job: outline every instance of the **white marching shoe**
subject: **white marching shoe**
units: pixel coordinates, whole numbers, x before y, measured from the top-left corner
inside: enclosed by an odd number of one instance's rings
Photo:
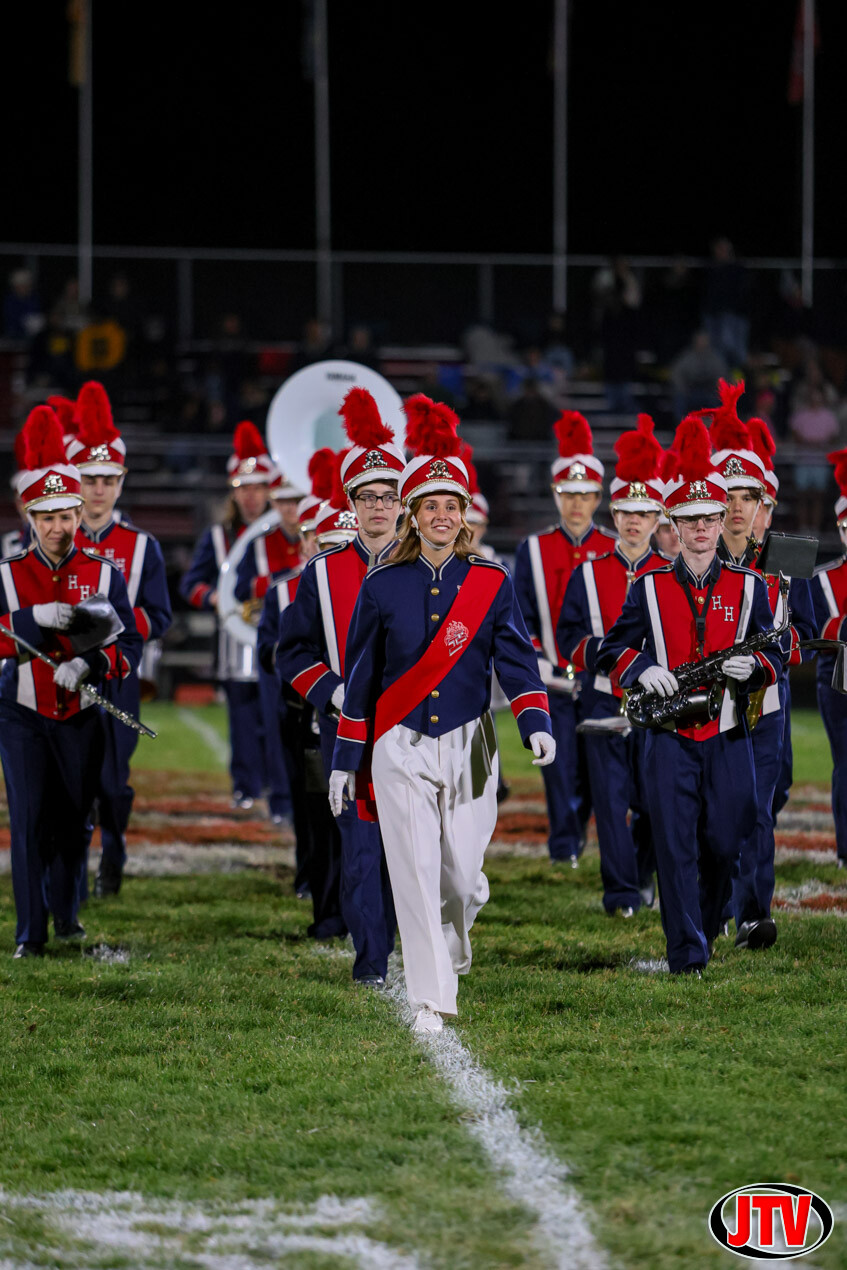
[[[443,1027],[442,1016],[427,1005],[423,1005],[416,1013],[413,1025],[413,1032],[418,1033],[434,1034],[441,1031]]]

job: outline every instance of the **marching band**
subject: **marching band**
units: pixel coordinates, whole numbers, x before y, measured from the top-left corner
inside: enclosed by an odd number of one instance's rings
[[[790,666],[817,652],[817,697],[833,757],[833,806],[839,867],[847,865],[847,722],[843,646],[847,616],[847,450],[830,455],[840,493],[834,512],[845,555],[808,576],[786,576],[771,523],[778,504],[773,439],[765,422],[737,415],[743,385],[720,382],[720,406],[686,416],[665,453],[646,414],[618,438],[609,500],[614,533],[595,524],[606,478],[586,418],[567,410],[556,423],[552,484],[558,521],[518,545],[513,573],[480,542],[490,514],[453,410],[418,393],[405,402],[405,445],[367,388],[351,387],[339,408],[349,448],[316,450],[309,463],[310,494],[288,479],[249,420],[236,426],[229,466],[230,508],[202,537],[178,588],[189,605],[219,618],[217,674],[228,704],[233,805],[244,809],[265,794],[273,822],[294,826],[297,894],[313,906],[312,938],[352,937],[355,982],[379,990],[399,930],[415,1030],[436,1033],[457,1011],[458,977],[471,969],[471,927],[489,895],[483,857],[496,826],[499,764],[491,706],[492,680],[544,778],[552,865],[578,866],[594,811],[605,912],[625,919],[658,901],[671,973],[701,976],[730,919],[740,950],[773,945],[774,825],[791,787]],[[129,464],[104,387],[92,381],[74,402],[58,397],[32,411],[19,438],[14,486],[25,529],[5,539],[0,571],[0,750],[9,801],[17,958],[43,955],[48,938],[79,939],[95,803],[103,841],[93,897],[118,894],[122,882],[132,801],[130,763],[140,728],[140,657],[170,627],[171,609],[161,548],[116,509]]]

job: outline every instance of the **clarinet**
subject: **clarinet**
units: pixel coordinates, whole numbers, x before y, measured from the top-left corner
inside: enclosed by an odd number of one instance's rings
[[[709,721],[716,719],[720,712],[723,694],[723,675],[720,667],[729,657],[749,655],[776,641],[789,625],[790,614],[785,604],[783,619],[779,627],[766,632],[758,632],[731,646],[702,658],[681,664],[672,671],[679,685],[678,691],[669,697],[662,697],[655,693],[650,693],[639,683],[628,693],[625,710],[626,716],[633,725],[642,728],[658,728],[668,723],[676,723],[705,713]]]

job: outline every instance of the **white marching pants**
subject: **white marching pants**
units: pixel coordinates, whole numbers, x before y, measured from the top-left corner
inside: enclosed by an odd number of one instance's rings
[[[435,739],[397,724],[374,744],[372,778],[401,939],[408,996],[413,1010],[425,1004],[444,1015],[457,1014],[457,975],[467,973],[471,963],[470,928],[489,895],[488,881],[482,870],[484,854],[496,826],[498,761],[492,728],[476,720]]]

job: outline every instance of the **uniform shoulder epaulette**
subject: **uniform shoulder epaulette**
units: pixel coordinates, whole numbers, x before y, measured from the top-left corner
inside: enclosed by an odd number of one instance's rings
[[[618,539],[617,533],[603,526],[595,526],[596,531],[616,542]]]
[[[99,564],[107,564],[122,576],[122,572],[118,567],[115,561],[99,555],[94,551],[87,548],[82,548],[80,553],[89,559]]]
[[[17,551],[10,554],[2,558],[1,563],[11,562],[24,559],[29,553],[29,548],[22,548]]]
[[[306,563],[311,566],[316,560],[330,556],[328,555],[337,554],[346,549],[350,544],[345,542],[333,544],[317,553]]]
[[[595,556],[591,559],[583,563],[595,564],[602,560],[604,560],[614,556],[615,552],[611,550]]]
[[[390,568],[394,567],[395,561],[389,560],[376,565],[367,572],[364,581],[367,582],[376,575]]]
[[[476,554],[472,554],[468,556],[468,561],[475,565],[486,565],[484,566],[495,568],[508,575],[509,571],[507,567],[501,563]]]
[[[814,574],[816,576],[821,573],[837,569],[847,562],[844,557],[838,557],[824,564],[815,567]]]
[[[536,533],[528,536],[529,538],[534,537],[538,538],[555,533],[559,528],[559,524],[553,523],[540,530]]]
[[[747,566],[732,562],[721,561],[722,567],[727,568],[734,572],[745,574],[763,580],[763,575],[759,572]]]

